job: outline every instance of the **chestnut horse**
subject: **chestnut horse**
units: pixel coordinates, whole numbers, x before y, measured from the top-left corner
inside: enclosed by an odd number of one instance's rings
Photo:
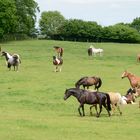
[[[140,77],[137,76],[129,72],[125,71],[124,71],[122,75],[122,79],[126,77],[129,79],[130,84],[133,89],[136,88],[140,87]]]
[[[57,55],[59,58],[63,56],[64,49],[60,47],[56,46],[54,46],[54,49],[58,55]]]

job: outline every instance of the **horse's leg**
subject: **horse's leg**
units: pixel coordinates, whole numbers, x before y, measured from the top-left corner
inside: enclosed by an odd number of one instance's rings
[[[109,116],[111,116],[110,111],[109,113],[108,107],[107,107],[105,102],[104,101],[103,105],[107,111]]]
[[[84,105],[82,105],[83,116],[85,116],[84,107]]]
[[[97,106],[97,104],[93,104],[95,105],[90,106],[90,115],[92,116],[93,115],[92,110],[93,107],[95,107],[96,113],[96,115],[98,115]]]
[[[78,108],[79,115],[82,116],[82,112],[81,114],[80,109],[82,105],[80,104]]]
[[[117,108],[120,114],[121,116],[122,114],[122,113],[120,109],[120,107],[121,106],[117,105]]]
[[[115,106],[116,105],[112,104],[112,111],[111,115],[113,115],[115,111]]]
[[[102,104],[100,102],[99,105],[100,110],[98,114],[95,116],[99,117],[102,111]]]

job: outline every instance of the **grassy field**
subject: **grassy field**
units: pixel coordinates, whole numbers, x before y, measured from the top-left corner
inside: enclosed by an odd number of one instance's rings
[[[139,139],[140,127],[140,109],[138,108],[138,104],[122,106],[123,115],[121,117],[117,111],[113,116],[109,117],[104,109],[99,119],[94,116],[90,116],[89,111],[89,105],[85,106],[86,117],[80,117],[77,110],[79,104],[75,98],[71,97],[66,101],[63,100],[64,93],[66,88],[74,87],[75,82],[82,76],[99,76],[102,78],[103,84],[100,90],[105,92],[109,91],[120,92],[123,96],[130,87],[128,79],[121,79],[121,75],[125,69],[135,74],[140,76],[140,65],[136,61],[136,56],[139,51],[140,53],[140,44],[91,43],[68,42],[50,41],[44,40],[26,41],[10,42],[1,44],[3,50],[12,53],[17,53],[21,55],[22,64],[19,69],[19,72],[9,71],[8,70],[5,65],[5,60],[2,56],[0,59],[0,129],[0,140],[89,140],[93,139],[98,140],[102,140],[106,139],[111,140],[135,140]],[[53,46],[56,45],[64,47],[64,63],[61,74],[53,72],[54,68],[52,64],[52,56],[54,55]],[[91,44],[98,48],[104,48],[104,53],[103,57],[93,57],[89,58],[87,54],[87,49]]]

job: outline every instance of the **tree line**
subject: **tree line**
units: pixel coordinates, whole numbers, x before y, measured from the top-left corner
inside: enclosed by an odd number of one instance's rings
[[[98,24],[97,22],[93,21],[86,21],[78,19],[65,19],[65,17],[58,11],[45,11],[41,13],[41,16],[39,22],[39,29],[38,31],[35,27],[36,19],[36,13],[39,12],[39,7],[36,1],[34,0],[0,0],[0,40],[11,40],[26,39],[29,37],[35,37],[47,39],[63,40],[74,41],[98,42],[113,42],[136,43],[140,43],[140,17],[135,18],[132,22],[133,23],[118,23],[114,25],[110,26],[104,27]]]
[[[39,22],[41,34],[45,35],[46,38],[51,39],[61,40],[78,41],[97,42],[111,42],[130,43],[140,43],[140,19],[139,17],[134,19],[132,23],[127,24],[123,23],[119,23],[111,26],[103,27],[96,22],[92,21],[85,21],[77,19],[70,19],[68,20],[63,17],[60,12],[56,11],[50,11],[46,12],[43,12],[41,15],[40,24]]]

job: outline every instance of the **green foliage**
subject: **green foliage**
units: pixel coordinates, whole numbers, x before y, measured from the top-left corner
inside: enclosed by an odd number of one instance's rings
[[[138,18],[135,18],[131,24],[129,25],[134,28],[140,33],[140,17],[136,17]]]
[[[38,9],[39,11],[37,3],[33,0],[0,0],[0,39],[7,40],[11,38],[11,36],[13,36],[12,38],[17,38],[18,40],[17,36],[27,35],[26,36],[32,35],[31,32],[35,27],[36,16],[35,14]]]
[[[17,19],[18,19],[16,14],[17,12],[17,10],[15,4],[15,0],[0,0],[0,38],[2,38],[4,34],[7,34],[15,32],[17,24]]]
[[[135,74],[140,76],[140,64],[136,62],[136,55],[140,50],[140,44],[102,43],[94,43],[94,47],[104,49],[104,55],[101,57],[88,57],[87,52],[88,47],[93,43],[70,42],[62,41],[64,42],[56,41],[41,40],[37,41],[18,41],[1,44],[3,50],[13,53],[17,53],[21,55],[22,62],[19,68],[19,72],[8,71],[5,65],[5,60],[2,56],[0,59],[0,113],[0,139],[3,140],[89,140],[93,139],[98,140],[102,140],[106,139],[113,140],[139,140],[140,120],[140,109],[138,108],[138,104],[122,106],[120,107],[123,113],[121,117],[116,109],[114,116],[108,117],[106,110],[104,108],[100,118],[95,118],[95,111],[93,108],[93,116],[90,116],[89,109],[89,105],[85,105],[85,109],[86,117],[79,117],[77,109],[79,104],[75,98],[71,97],[66,101],[63,100],[64,92],[66,88],[74,87],[74,84],[80,77],[93,75],[100,76],[102,79],[103,83],[100,90],[105,92],[110,91],[115,92],[119,92],[123,95],[126,94],[126,91],[130,86],[128,79],[121,79],[121,75],[125,69]],[[62,46],[64,49],[64,57],[63,55],[64,63],[61,74],[53,72],[54,68],[52,64],[52,57],[55,53],[53,49],[54,45]]]
[[[52,36],[53,36],[58,33],[58,28],[62,25],[65,20],[65,19],[61,14],[60,12],[56,11],[49,11],[47,12],[42,12],[40,21],[39,25],[40,23],[40,29],[42,34],[45,35],[46,35],[47,38],[51,37]]]
[[[35,26],[36,16],[36,12],[39,11],[38,4],[33,0],[15,0],[16,4],[17,12],[18,20],[17,33],[25,34],[30,35],[30,30],[34,28]]]
[[[126,42],[131,43],[136,43],[140,42],[140,34],[135,29],[130,27],[126,25],[117,24],[117,25],[105,27],[103,32],[103,36],[102,37],[103,41],[119,42],[124,42],[122,43]]]
[[[101,26],[99,25],[95,22],[87,22],[82,20],[72,19],[71,20],[67,20],[59,29],[59,34],[60,38],[63,38],[63,40],[67,40],[84,41],[98,41],[98,40],[101,35]]]

